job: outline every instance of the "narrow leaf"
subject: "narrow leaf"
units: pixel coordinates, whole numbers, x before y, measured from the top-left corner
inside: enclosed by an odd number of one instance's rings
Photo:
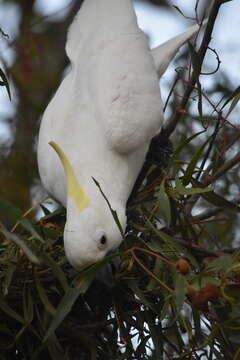
[[[65,292],[67,292],[69,288],[68,282],[65,274],[62,270],[60,266],[52,259],[50,255],[45,252],[41,254],[41,256],[44,262],[49,266],[50,266],[55,276],[58,280]]]
[[[59,305],[53,318],[49,328],[43,340],[44,343],[51,335],[53,335],[57,328],[62,322],[69,313],[71,311],[72,307],[82,292],[82,288],[69,288],[68,290],[62,299]]]
[[[226,210],[234,212],[240,212],[240,207],[238,206],[234,203],[228,200],[217,194],[213,191],[209,191],[209,192],[201,194],[203,198],[212,204],[218,207],[220,207]]]
[[[10,202],[6,200],[0,199],[0,217],[4,219],[6,216],[9,227],[10,226],[13,226],[18,220],[21,216],[21,210],[14,205]]]
[[[181,15],[185,17],[184,13],[182,11],[178,6],[174,5],[171,6],[176,9]]]
[[[225,271],[231,267],[234,263],[234,260],[232,256],[228,255],[223,255],[216,259],[215,259],[209,263],[205,269],[205,271]]]
[[[164,184],[162,183],[157,194],[157,197],[160,203],[160,211],[164,218],[167,223],[167,226],[169,226],[171,222],[171,207],[169,199],[167,194],[165,190]]]
[[[191,180],[192,176],[192,175],[199,160],[205,147],[211,138],[210,136],[197,150],[194,155],[189,164],[184,174],[183,180],[182,182],[185,186],[189,184]]]
[[[204,131],[201,131],[193,135],[188,138],[183,140],[174,152],[172,158],[176,158],[177,154],[178,156],[182,150],[195,138],[201,134],[206,132],[206,130],[202,130]]]
[[[37,271],[35,271],[35,282],[38,293],[41,300],[47,312],[53,316],[55,315],[55,309],[53,305],[51,303],[43,286],[42,285],[40,280],[37,274]]]
[[[36,255],[33,252],[20,237],[10,232],[3,228],[0,228],[0,232],[4,234],[4,235],[7,239],[12,241],[22,249],[27,257],[28,257],[30,261],[38,265],[40,264],[40,262]]]
[[[19,218],[19,223],[36,239],[40,241],[41,243],[45,243],[43,239],[35,229],[33,225],[32,225],[30,221],[25,218],[21,218],[20,220]]]
[[[230,114],[234,109],[237,105],[240,99],[240,92],[237,94],[236,94],[231,104],[227,113],[226,117],[228,117]]]
[[[192,42],[188,42],[188,44],[191,56],[193,68],[193,71],[196,75],[200,74],[201,70],[201,63],[199,59],[198,54],[191,43]],[[198,95],[198,109],[200,118],[202,118],[203,115],[202,110],[202,91],[200,82],[198,76],[196,83],[197,83]]]
[[[25,322],[26,324],[30,324],[32,322],[33,318],[33,302],[31,294],[31,290],[24,287],[23,290],[23,310]]]
[[[40,204],[40,206],[44,214],[44,216],[49,215],[52,213],[42,204]]]
[[[182,275],[178,273],[176,273],[175,283],[175,287],[176,297],[175,296],[176,302],[177,312],[178,314],[181,310],[185,299],[185,286],[184,279]]]
[[[202,105],[202,90],[201,85],[199,80],[197,81],[198,93],[198,109],[200,118],[201,120],[203,116]]]
[[[0,67],[0,76],[2,80],[0,85],[3,86],[5,86],[10,100],[11,102],[11,94],[10,90],[9,83],[6,76]]]
[[[201,69],[201,64],[199,60],[198,54],[195,49],[191,43],[191,42],[188,41],[188,44],[191,57],[193,68],[193,70],[195,74],[199,74]]]
[[[99,189],[102,195],[107,203],[108,206],[110,210],[114,220],[119,229],[120,232],[124,240],[124,232],[123,230],[117,214],[116,210],[115,210],[112,208],[110,203],[106,196],[102,190],[100,186],[100,185],[97,180],[92,177],[93,180],[96,185]]]
[[[25,322],[22,316],[21,316],[14,310],[1,298],[0,299],[0,309],[7,314],[7,315],[21,323],[24,324]]]
[[[5,276],[3,282],[2,286],[3,288],[3,294],[5,297],[8,293],[8,290],[13,278],[14,273],[17,267],[15,264],[9,264],[9,265],[5,272],[4,273]]]
[[[181,195],[192,195],[205,193],[213,190],[212,187],[194,187],[188,188],[184,187],[180,180],[178,176],[178,174],[176,174],[175,180],[176,188],[177,192]]]
[[[221,108],[222,111],[223,109],[231,100],[235,98],[235,96],[237,96],[240,92],[240,86],[238,86],[232,93],[229,98],[225,101]]]

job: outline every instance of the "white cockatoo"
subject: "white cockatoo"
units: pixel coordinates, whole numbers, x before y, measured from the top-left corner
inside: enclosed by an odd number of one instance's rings
[[[199,27],[195,25],[185,32],[150,51],[146,35],[139,29],[132,2],[128,0],[85,0],[69,29],[66,47],[66,51],[71,63],[71,70],[64,79],[43,115],[39,136],[38,153],[38,162],[40,174],[43,184],[51,195],[66,207],[67,213],[64,234],[64,243],[66,255],[70,263],[77,269],[81,269],[102,259],[107,254],[118,247],[123,239],[105,199],[93,179],[98,181],[111,206],[117,213],[122,229],[126,229],[126,218],[125,211],[127,201],[145,158],[151,139],[160,131],[163,121],[163,109],[159,86],[159,79],[182,44],[198,31]]]

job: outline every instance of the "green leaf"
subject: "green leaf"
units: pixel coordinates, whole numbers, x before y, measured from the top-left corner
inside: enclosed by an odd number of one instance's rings
[[[44,239],[43,239],[35,229],[34,227],[29,220],[25,218],[22,218],[17,221],[30,233],[33,237],[34,238],[38,240],[42,243],[45,243]]]
[[[74,304],[77,300],[79,296],[83,291],[85,289],[79,288],[69,288],[68,290],[62,299],[51,322],[50,326],[43,340],[44,343],[51,335],[53,335],[57,328],[62,322],[69,313],[71,310]]]
[[[46,264],[51,267],[52,270],[54,275],[58,280],[65,292],[67,292],[69,288],[69,287],[66,275],[65,274],[62,270],[60,266],[55,261],[48,253],[44,252],[45,253],[41,253],[41,257]]]
[[[193,68],[194,73],[197,75],[199,74],[201,69],[201,65],[198,54],[193,46],[189,40],[188,42],[189,52],[190,52]]]
[[[22,316],[21,316],[14,310],[1,298],[0,299],[0,309],[4,312],[9,316],[19,322],[23,324],[25,324],[25,322]]]
[[[10,100],[11,102],[11,96],[9,84],[6,76],[0,67],[0,76],[2,80],[1,82],[0,80],[0,85],[3,86],[5,86]]]
[[[168,318],[169,316],[169,310],[171,306],[170,301],[172,297],[172,294],[171,296],[167,295],[165,295],[163,301],[163,306],[161,310],[161,314],[160,319],[162,321]]]
[[[36,271],[35,272],[35,282],[36,286],[40,299],[42,302],[47,312],[53,316],[54,316],[56,311],[54,307],[51,303],[44,288],[41,283]]]
[[[205,269],[205,271],[212,271],[216,272],[221,271],[225,271],[229,269],[234,263],[235,262],[233,258],[229,255],[223,255],[216,259],[215,259],[209,263]]]
[[[236,263],[238,264],[234,264],[229,268],[228,269],[225,275],[226,276],[232,272],[240,272],[240,263]]]
[[[8,290],[13,278],[14,273],[17,268],[18,267],[14,264],[9,264],[9,265],[5,271],[4,272],[4,279],[2,285],[3,290],[3,294],[5,297],[8,293]]]
[[[110,210],[112,215],[115,222],[118,227],[123,239],[124,239],[124,232],[123,230],[117,214],[116,210],[112,209],[111,205],[109,201],[104,193],[101,188],[100,185],[97,180],[92,177],[93,180],[96,185],[99,189],[102,195],[107,203],[108,206]]]
[[[197,150],[194,155],[189,164],[184,174],[182,183],[186,186],[187,185],[190,183],[192,176],[192,175],[199,160],[205,147],[211,138],[210,136]]]
[[[178,6],[174,5],[171,6],[176,9],[181,15],[185,17],[184,13],[182,11]]]
[[[228,111],[226,117],[227,118],[231,113],[237,105],[240,99],[240,90],[235,96],[233,99]]]
[[[160,211],[164,218],[167,224],[167,226],[169,226],[171,222],[171,207],[169,199],[167,193],[166,194],[164,183],[162,183],[157,194],[157,197],[159,201],[160,205]]]
[[[201,134],[205,133],[207,131],[205,130],[199,132],[195,134],[194,134],[188,138],[183,140],[178,146],[176,150],[174,152],[172,158],[174,158],[175,159],[177,155],[179,155],[182,150],[195,138]]]
[[[198,268],[198,264],[196,261],[195,257],[191,255],[190,251],[189,251],[184,247],[175,241],[171,236],[167,234],[163,231],[155,228],[155,227],[147,218],[146,220],[147,224],[148,224],[155,234],[161,239],[162,239],[165,244],[165,248],[167,249],[166,254],[166,258],[170,254],[175,254],[176,260],[184,255],[191,261],[192,265],[196,268]],[[152,240],[147,242],[138,237],[138,240],[141,240],[145,245],[148,248],[152,251],[159,253],[164,255],[165,251],[164,246],[156,240]]]
[[[212,187],[194,187],[188,188],[184,187],[180,180],[178,176],[178,174],[176,174],[175,180],[176,188],[177,192],[181,195],[192,195],[205,193],[213,190]]]
[[[232,202],[227,200],[221,196],[212,191],[209,192],[201,194],[203,198],[209,202],[210,203],[225,210],[231,211],[234,212],[240,212],[240,207],[236,205],[236,204]]]
[[[42,204],[40,204],[40,208],[41,208],[44,214],[44,216],[51,215],[52,213],[46,208],[48,207],[46,207]]]
[[[163,267],[164,266],[167,266],[164,264],[163,266],[163,263],[160,259],[156,258],[155,261],[154,267],[153,269],[153,273],[158,276],[162,273]],[[150,277],[148,285],[146,286],[146,290],[149,291],[151,291],[155,289],[159,284],[154,278]]]
[[[202,90],[201,85],[198,79],[197,83],[198,91],[198,109],[200,118],[201,120],[203,116],[202,105]]]
[[[232,335],[228,337],[228,340],[231,342],[240,346],[240,339],[239,334],[234,334],[236,335]],[[237,352],[238,356],[232,359],[234,360],[237,359],[235,360],[239,359],[240,353],[240,347]]]
[[[152,311],[157,312],[157,308],[154,304],[149,301],[148,300],[146,296],[145,296],[143,291],[139,288],[135,280],[130,279],[126,281],[129,287],[133,292],[135,294],[136,294],[139,299],[139,302],[150,308]]]
[[[221,108],[221,112],[225,106],[240,93],[240,86],[238,86],[232,93],[229,98],[225,101]]]
[[[0,199],[0,218],[6,218],[9,225],[11,227],[16,223],[21,216],[21,210],[14,205],[10,202],[6,200]]]
[[[32,263],[39,265],[40,263],[39,259],[20,237],[15,234],[8,231],[2,227],[1,226],[0,231],[7,239],[12,241],[17,245],[23,250],[25,254]]]
[[[200,63],[198,54],[195,49],[191,43],[192,42],[188,42],[188,44],[192,61],[193,68],[193,72],[196,74],[197,78],[196,83],[197,83],[198,97],[198,109],[200,118],[202,118],[203,115],[202,110],[202,92],[201,85],[199,79],[199,75],[201,71],[201,61]]]
[[[23,289],[23,310],[25,322],[26,324],[30,324],[32,322],[33,318],[33,302],[31,294],[31,291],[28,287],[28,290],[25,286]]]
[[[177,312],[178,314],[181,310],[184,303],[185,297],[185,287],[184,278],[181,274],[177,272],[176,274],[175,281],[175,288],[176,296],[175,298],[176,302]]]

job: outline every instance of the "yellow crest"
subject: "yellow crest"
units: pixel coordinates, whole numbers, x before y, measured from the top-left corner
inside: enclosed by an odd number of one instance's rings
[[[67,181],[67,196],[71,198],[76,202],[77,208],[81,211],[82,211],[89,206],[90,201],[87,194],[84,189],[80,186],[76,177],[73,169],[67,157],[63,151],[55,142],[51,141],[49,143],[56,152],[58,155],[64,168],[65,173]]]

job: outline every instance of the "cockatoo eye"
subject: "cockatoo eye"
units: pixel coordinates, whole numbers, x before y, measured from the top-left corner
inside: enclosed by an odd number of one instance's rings
[[[103,245],[107,244],[107,239],[105,235],[103,235],[100,240],[100,243]]]
[[[95,234],[94,238],[97,244],[97,246],[99,249],[100,250],[105,250],[108,244],[108,242],[107,237],[105,233],[102,229],[98,229]]]

